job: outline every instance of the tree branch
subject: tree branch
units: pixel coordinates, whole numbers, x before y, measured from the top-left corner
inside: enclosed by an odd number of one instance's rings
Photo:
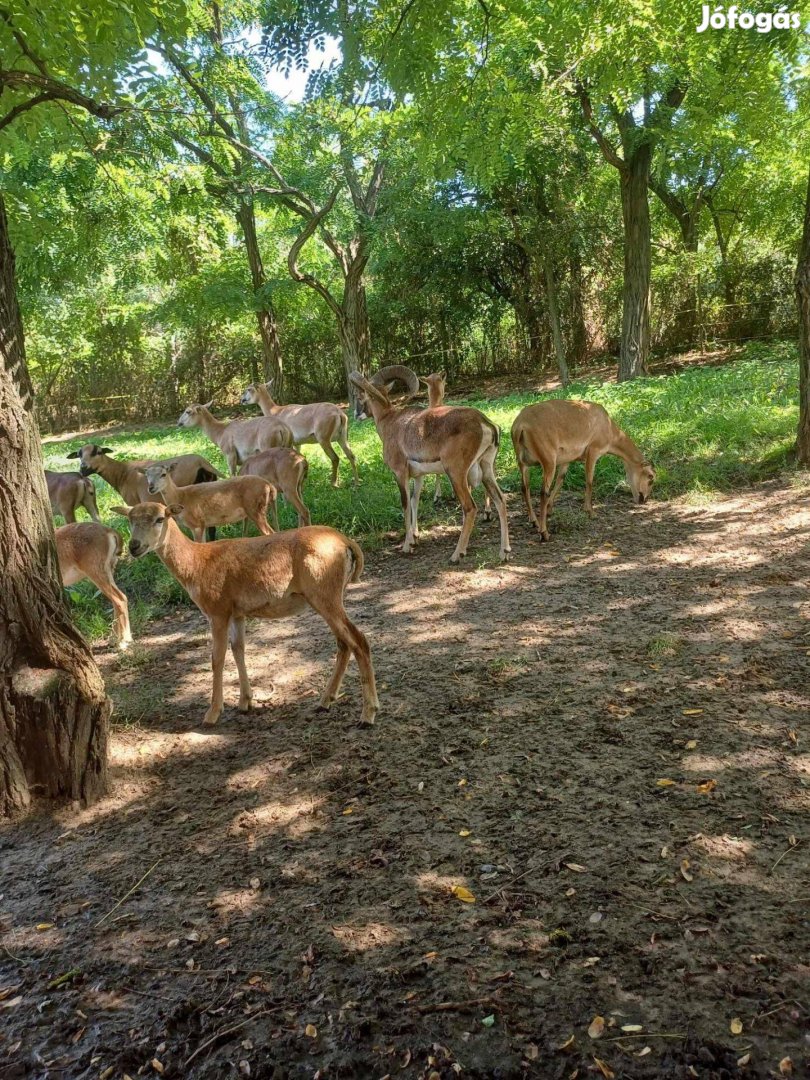
[[[48,100],[58,99],[78,106],[100,119],[109,120],[123,112],[123,108],[95,101],[74,88],[48,75],[14,69],[10,70],[0,70],[0,88],[7,87],[14,90],[27,89],[35,89],[48,95]]]
[[[669,114],[667,117],[667,124],[671,120],[671,116],[681,105],[687,92],[688,86],[678,81],[677,81],[658,102],[652,111],[650,117],[650,126],[656,127],[661,119],[661,114],[665,111]]]
[[[371,219],[375,216],[380,192],[384,176],[386,162],[380,157],[375,164],[373,172],[366,191],[365,200],[368,215]]]
[[[222,178],[229,178],[231,174],[215,159],[211,153],[190,139],[172,130],[171,136],[174,141],[178,143],[194,155],[203,164],[207,165]]]
[[[171,47],[152,41],[149,46],[162,55],[182,78],[206,108],[212,120],[224,133],[228,138],[235,138],[236,134],[232,126],[222,115],[217,102],[197,78],[193,74],[188,66],[176,53]]]
[[[333,207],[340,189],[336,187],[323,207],[314,213],[292,246],[288,254],[288,267],[291,277],[296,281],[304,284],[316,291],[326,302],[339,319],[343,319],[343,313],[340,305],[326,286],[312,275],[301,270],[298,265],[298,259],[302,249],[320,227],[322,222],[326,217]]]
[[[23,53],[27,58],[40,72],[44,76],[48,76],[47,68],[43,60],[31,49],[22,33],[14,27],[11,17],[11,13],[6,9],[0,9],[0,15],[10,28],[13,36]]]
[[[56,99],[56,95],[50,92],[43,92],[15,106],[4,116],[0,120],[0,130],[12,123],[16,117],[43,102]]]
[[[302,217],[308,217],[317,212],[314,202],[303,191],[287,184],[282,175],[270,158],[254,147],[233,136],[224,135],[228,142],[268,170],[280,188],[288,194],[291,200],[289,208]],[[298,202],[292,202],[293,198]]]
[[[578,82],[576,87],[576,91],[586,123],[592,136],[602,152],[607,162],[622,172],[627,166],[615,149],[596,124],[594,119],[591,101],[588,93],[584,86]]]

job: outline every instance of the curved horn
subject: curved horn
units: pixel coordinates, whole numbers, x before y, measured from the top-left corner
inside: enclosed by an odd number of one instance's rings
[[[393,365],[382,368],[370,377],[369,381],[375,386],[384,387],[389,383],[397,381],[403,383],[406,387],[408,394],[414,395],[419,393],[419,377],[409,368],[402,365]]]

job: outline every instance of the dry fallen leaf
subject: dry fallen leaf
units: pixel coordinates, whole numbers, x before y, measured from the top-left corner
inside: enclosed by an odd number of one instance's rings
[[[577,873],[587,873],[587,868],[579,864],[566,862],[563,865],[570,870]]]
[[[636,1052],[635,1057],[642,1057],[646,1056],[652,1052],[652,1048],[648,1046],[643,1047],[643,1048]]]
[[[795,745],[799,744],[798,743],[798,732],[794,730],[788,730],[788,736],[789,740]]]
[[[748,1053],[737,1059],[736,1063],[739,1068],[743,1068],[749,1064],[751,1055]]]
[[[5,1000],[0,1003],[0,1008],[5,1009],[9,1009],[17,1007],[21,1003],[23,999],[22,995],[18,995],[11,999]]]
[[[539,1050],[536,1044],[530,1043],[524,1048],[524,1057],[529,1060],[536,1060],[539,1055]]]
[[[312,1024],[307,1024],[305,1030],[305,1035],[313,1039],[317,1038],[318,1032],[316,1026]]]
[[[600,1015],[596,1015],[592,1021],[587,1031],[588,1036],[592,1039],[598,1039],[603,1035],[605,1028],[605,1019]]]
[[[157,1073],[161,1075],[164,1073],[165,1069],[163,1065],[157,1058],[153,1058],[150,1063],[152,1067]]]
[[[779,1071],[781,1075],[790,1076],[793,1074],[793,1065],[792,1060],[788,1055],[779,1062]]]
[[[685,749],[690,750],[694,750],[697,746],[697,740],[691,738],[685,745]]]
[[[688,709],[682,710],[682,715],[689,716],[694,716],[703,714],[704,710],[701,708],[696,709]]]
[[[471,830],[467,829],[461,829],[459,832],[459,836],[464,837],[466,837],[471,835]]]
[[[350,806],[345,808],[342,812],[343,816],[345,816],[349,815],[353,813],[353,807]]]
[[[663,787],[676,786],[676,781],[666,778],[661,778],[656,781],[656,786]]]
[[[570,1053],[574,1051],[576,1043],[575,1042],[575,1036],[572,1034],[564,1043],[557,1047],[558,1050],[563,1052]]]
[[[605,1079],[606,1080],[614,1080],[615,1074],[609,1066],[605,1062],[595,1056],[593,1060]]]
[[[463,886],[453,886],[451,890],[452,893],[456,898],[465,903],[475,903],[475,895]]]
[[[625,1033],[639,1033],[643,1031],[643,1026],[638,1024],[629,1024],[621,1026],[621,1031]]]
[[[690,864],[688,859],[683,859],[680,866],[680,871],[683,878],[688,882],[693,881],[693,876],[689,868]]]
[[[458,781],[458,787],[462,787],[466,786],[468,782],[466,778],[463,778]]]
[[[743,1031],[743,1024],[740,1018],[733,1018],[730,1023],[730,1030],[732,1034],[736,1035],[740,1035]]]
[[[717,782],[714,778],[697,785],[696,790],[698,793],[705,794],[709,793],[715,789],[717,785]]]
[[[41,922],[36,925],[36,931],[46,931],[50,929],[54,928],[55,924],[51,922]]]

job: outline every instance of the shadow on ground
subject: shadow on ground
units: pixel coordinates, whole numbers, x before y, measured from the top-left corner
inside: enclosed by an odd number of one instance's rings
[[[229,709],[216,730],[200,726],[209,687],[207,638],[200,616],[187,613],[153,624],[132,657],[101,657],[120,721],[112,740],[112,790],[102,803],[4,827],[0,908],[0,1077],[41,1076],[469,1077],[770,1077],[788,1055],[797,1076],[808,1066],[810,897],[807,489],[769,485],[701,507],[659,503],[638,509],[616,496],[588,523],[576,497],[564,494],[552,544],[540,545],[512,498],[513,563],[497,565],[497,523],[480,526],[464,568],[448,566],[455,530],[433,529],[411,559],[392,549],[370,557],[364,582],[350,590],[350,612],[371,639],[384,709],[374,730],[361,730],[357,670],[351,667],[343,698],[325,715],[314,704],[332,663],[333,640],[316,616],[252,626],[248,667],[265,701],[251,717]],[[228,665],[226,699],[236,701],[236,671]],[[595,1016],[605,1020],[599,1039],[587,1035]]]

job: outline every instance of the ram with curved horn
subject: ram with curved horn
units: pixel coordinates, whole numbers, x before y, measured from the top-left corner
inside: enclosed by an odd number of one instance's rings
[[[420,379],[413,370],[403,365],[391,365],[380,369],[370,377],[369,381],[375,386],[383,388],[389,396],[397,382],[401,382],[406,388],[406,392],[409,398],[419,394]]]
[[[500,438],[499,429],[482,413],[474,408],[441,406],[437,408],[397,407],[393,405],[384,386],[379,386],[355,371],[349,377],[364,397],[364,407],[372,416],[382,443],[384,461],[395,475],[400,491],[405,523],[404,553],[411,552],[418,537],[418,507],[422,484],[426,475],[446,473],[462,507],[463,521],[460,537],[450,561],[455,563],[466,554],[477,511],[470,489],[482,483],[497,508],[500,525],[500,558],[505,561],[510,550],[505,502],[493,471]],[[413,374],[414,383],[418,389],[418,378]],[[413,479],[413,496],[409,489]]]

